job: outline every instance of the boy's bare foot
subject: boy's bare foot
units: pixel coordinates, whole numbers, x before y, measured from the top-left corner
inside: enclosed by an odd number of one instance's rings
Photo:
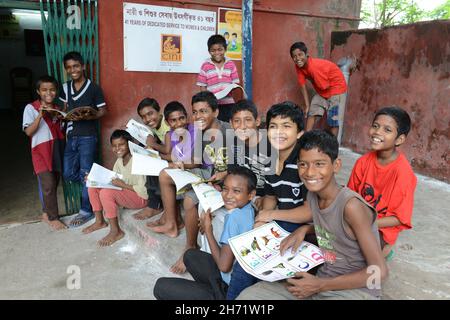
[[[42,217],[42,221],[47,223],[52,229],[56,231],[66,229],[68,228],[65,224],[58,219],[54,220],[49,220],[48,215],[47,213],[43,213]]]
[[[183,251],[183,252],[177,261],[171,266],[170,271],[173,273],[178,274],[182,274],[186,272],[186,267],[183,260],[184,253],[189,249],[194,248],[198,248],[198,246],[190,247],[185,247],[185,248]]]
[[[69,228],[66,225],[58,219],[54,220],[48,220],[47,222],[51,227],[52,229],[58,231],[56,230],[61,230]]]
[[[133,214],[133,218],[137,220],[144,220],[150,218],[159,214],[163,212],[163,209],[157,209],[149,208],[147,207],[135,214]]]
[[[165,223],[165,219],[163,219],[164,217],[163,215],[161,218],[153,221],[151,221],[147,223],[146,224],[147,227],[150,228],[162,225],[166,224]]]
[[[120,231],[116,232],[112,232],[112,230],[109,234],[99,241],[98,240],[98,245],[102,247],[109,246],[110,246],[117,241],[123,238],[125,234],[121,229]]]
[[[160,233],[162,233],[170,237],[175,238],[178,236],[179,232],[177,227],[176,224],[171,225],[165,224],[161,225],[158,225],[150,228],[153,232]]]
[[[83,229],[82,231],[84,234],[88,234],[100,229],[107,227],[108,227],[108,224],[104,221],[100,222],[95,222],[89,226]]]

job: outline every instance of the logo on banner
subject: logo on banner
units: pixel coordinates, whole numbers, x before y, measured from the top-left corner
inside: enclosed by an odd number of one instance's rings
[[[161,34],[161,61],[176,62],[182,62],[182,35],[169,35]]]

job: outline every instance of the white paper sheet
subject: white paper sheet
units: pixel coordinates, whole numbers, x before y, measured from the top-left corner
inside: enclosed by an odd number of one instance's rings
[[[111,180],[114,178],[124,179],[122,175],[101,166],[96,163],[94,163],[88,175],[86,183],[86,187],[97,188],[105,188],[109,189],[122,190],[122,188],[115,186],[111,184]]]
[[[241,88],[244,94],[244,97],[246,97],[245,91],[244,90],[239,84],[235,83],[232,83],[230,84],[222,90],[216,93],[215,94],[216,98],[219,100],[227,96],[233,89],[237,88]]]
[[[176,185],[176,191],[178,192],[185,187],[190,184],[202,181],[202,178],[188,171],[183,170],[179,169],[166,169],[165,171],[171,176]]]
[[[277,223],[273,221],[250,231],[229,239],[229,243],[235,257],[238,262],[245,271],[260,279],[271,282],[292,277],[298,272],[305,272],[325,262],[320,248],[310,243],[303,241],[298,250],[292,253],[290,248],[282,257],[280,254],[280,242],[290,234],[280,227]]]
[[[146,149],[130,141],[128,142],[130,153],[133,155],[137,153],[138,154],[150,156],[156,158],[160,158],[159,153],[158,151],[149,149]]]
[[[135,152],[132,157],[132,166],[131,173],[135,175],[158,176],[162,170],[168,167],[169,165],[167,161],[149,156],[140,154]]]
[[[148,135],[153,135],[152,131],[149,128],[133,119],[130,119],[127,124],[126,127],[126,131],[130,133],[130,135],[141,143],[146,146],[147,145],[146,140]]]
[[[202,207],[206,211],[210,208],[212,212],[220,208],[224,205],[223,199],[221,193],[214,188],[214,187],[209,185],[205,183],[198,184],[193,184],[192,187],[197,196]]]

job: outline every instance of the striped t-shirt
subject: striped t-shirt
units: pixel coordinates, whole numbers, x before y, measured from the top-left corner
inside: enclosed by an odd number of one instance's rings
[[[226,88],[229,84],[234,83],[239,83],[239,77],[235,63],[231,60],[225,58],[225,63],[220,70],[209,57],[202,65],[199,73],[197,79],[196,85],[206,87],[208,91],[209,91],[215,94],[221,91]],[[218,101],[219,104],[229,104],[234,103],[234,100],[230,93],[226,96]]]
[[[299,145],[297,144],[287,159],[285,160],[283,168],[280,175],[277,175],[269,171],[274,169],[266,168],[265,182],[265,194],[268,195],[276,196],[278,209],[283,210],[295,208],[302,205],[306,199],[307,190],[299,176],[297,162],[299,151]]]

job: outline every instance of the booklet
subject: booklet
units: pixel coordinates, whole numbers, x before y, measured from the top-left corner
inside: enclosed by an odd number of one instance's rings
[[[67,112],[64,112],[58,109],[50,108],[45,108],[44,111],[51,112],[55,112],[59,114],[63,117],[64,120],[70,121],[74,119],[74,117],[83,117],[93,116],[97,114],[98,110],[90,106],[82,106],[73,109]]]
[[[138,154],[150,156],[154,158],[160,158],[159,153],[158,151],[150,149],[146,149],[130,141],[129,140],[128,144],[130,152],[133,155],[137,153]]]
[[[182,193],[186,187],[187,187],[191,184],[199,183],[204,182],[201,177],[189,171],[178,169],[166,169],[167,174],[172,178],[175,183],[177,193]]]
[[[212,212],[220,208],[224,205],[223,199],[221,193],[212,186],[205,183],[193,183],[192,187],[199,200],[200,205],[206,213],[209,208]]]
[[[146,142],[148,134],[153,136],[153,132],[146,126],[145,125],[140,123],[133,119],[130,119],[127,124],[125,130],[130,133],[131,136],[141,143],[146,146],[147,144]]]
[[[281,241],[289,235],[290,233],[281,228],[276,222],[273,221],[250,231],[229,239],[229,244],[237,261],[246,272],[262,280],[272,282],[292,277],[298,272],[305,272],[323,263],[324,259],[320,248],[304,240],[297,251],[293,252],[289,248],[282,257],[279,250]]]
[[[246,96],[244,89],[239,84],[235,83],[230,83],[229,85],[222,90],[216,93],[215,94],[216,98],[219,100],[227,96],[230,92],[236,88],[241,88],[245,98]]]
[[[168,161],[158,158],[151,156],[145,155],[138,153],[133,153],[132,160],[132,166],[131,173],[135,175],[158,176],[162,170],[168,167],[169,165]]]
[[[123,179],[123,175],[119,174],[104,167],[95,163],[94,163],[87,177],[86,186],[93,188],[104,188],[109,189],[122,190],[122,188],[113,185],[111,182],[112,179],[115,178]]]

